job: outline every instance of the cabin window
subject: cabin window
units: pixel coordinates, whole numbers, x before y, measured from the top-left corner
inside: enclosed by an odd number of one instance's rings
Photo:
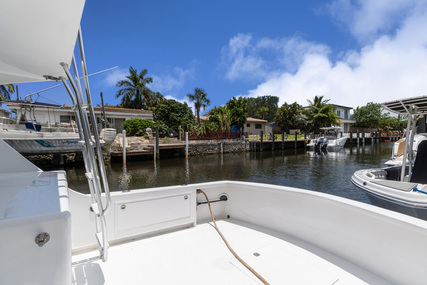
[[[261,129],[262,128],[261,124],[255,124],[255,129]]]
[[[247,125],[246,123],[246,127],[250,127],[250,126],[249,122]]]
[[[341,117],[341,110],[337,110],[337,115]]]

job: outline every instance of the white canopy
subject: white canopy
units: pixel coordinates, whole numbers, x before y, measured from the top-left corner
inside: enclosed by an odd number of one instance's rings
[[[390,111],[401,114],[407,114],[410,109],[411,106],[416,107],[416,108],[415,112],[419,114],[426,114],[427,112],[427,96],[422,96],[418,97],[415,97],[404,99],[387,102],[381,104],[384,108]]]
[[[59,63],[64,62],[70,64],[83,11],[85,0],[22,0],[16,1],[0,0],[0,84],[42,81],[46,80],[45,75],[57,77],[66,75]]]

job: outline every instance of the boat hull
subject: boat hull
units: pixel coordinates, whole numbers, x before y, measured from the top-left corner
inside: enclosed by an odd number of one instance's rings
[[[328,140],[327,149],[336,149],[343,148],[348,138],[347,137],[343,137],[341,138],[334,139],[332,140]],[[308,148],[313,149],[315,148],[315,139],[311,139],[309,143],[307,145]]]
[[[403,182],[386,180],[386,178],[380,174],[385,170],[381,169],[364,169],[355,172],[350,181],[357,187],[365,192],[373,205],[408,215],[425,220],[427,220],[427,194],[417,191],[417,189],[423,189],[425,185],[414,183]],[[385,185],[386,183],[395,185],[394,187]]]

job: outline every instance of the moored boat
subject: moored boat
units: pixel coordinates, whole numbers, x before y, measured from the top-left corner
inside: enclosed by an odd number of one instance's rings
[[[307,145],[308,148],[318,150],[324,150],[329,149],[331,150],[343,148],[348,138],[343,136],[339,138],[339,131],[342,129],[339,127],[325,127],[320,129],[324,131],[325,132],[323,136],[320,137],[315,139],[311,139]]]
[[[424,172],[427,168],[427,141],[423,135],[416,136],[415,133],[417,122],[420,117],[424,118],[427,111],[427,97],[421,97],[411,98],[383,103],[382,105],[391,111],[408,115],[407,138],[395,144],[393,151],[400,155],[401,159],[396,166],[373,169],[363,169],[355,172],[351,180],[354,185],[365,191],[373,204],[424,219],[427,219],[427,177]]]

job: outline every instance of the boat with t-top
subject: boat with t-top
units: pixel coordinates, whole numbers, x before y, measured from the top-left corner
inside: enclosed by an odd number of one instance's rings
[[[407,136],[404,141],[397,142],[394,146],[393,151],[402,158],[396,165],[373,169],[362,169],[355,172],[351,180],[354,185],[366,192],[369,198],[373,204],[401,212],[427,220],[427,175],[425,174],[427,169],[427,142],[423,135],[416,136],[417,121],[424,120],[427,112],[427,96],[421,97],[409,98],[383,103],[382,106],[391,111],[408,117],[407,129]],[[386,162],[386,165],[391,163]]]
[[[341,128],[339,127],[321,127],[323,128],[319,128],[325,133],[323,135],[317,138],[313,139],[311,139],[307,145],[308,148],[316,150],[328,150],[326,149],[333,150],[343,148],[347,140],[347,137],[342,135],[342,132],[340,138],[340,134]]]

